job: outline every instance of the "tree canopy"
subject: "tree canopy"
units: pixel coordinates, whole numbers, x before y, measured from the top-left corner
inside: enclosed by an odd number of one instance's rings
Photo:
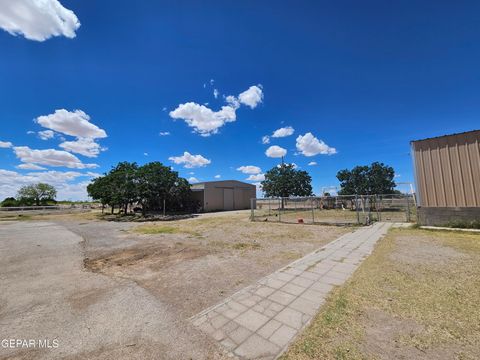
[[[390,194],[395,193],[395,184],[394,180],[395,173],[393,167],[384,164],[379,162],[375,162],[368,166],[357,166],[350,170],[342,170],[337,173],[337,178],[340,182],[341,189],[339,192],[340,195],[363,195],[386,194]]]
[[[56,189],[51,185],[44,183],[39,183],[37,184],[27,185],[20,188],[17,194],[17,198],[19,203],[26,204],[34,204],[38,206],[45,204],[49,201],[54,201],[57,193]]]
[[[305,171],[301,170],[297,170],[293,164],[280,164],[282,165],[276,166],[265,173],[265,180],[261,182],[263,191],[267,197],[278,197],[301,196],[312,196],[311,176]]]
[[[101,202],[102,204],[111,206],[112,212],[115,206],[121,207],[126,214],[129,205],[136,204],[140,205],[144,214],[148,211],[163,210],[164,207],[170,211],[194,211],[195,205],[191,198],[191,191],[190,186],[187,180],[178,176],[177,172],[159,162],[151,162],[139,167],[136,163],[122,162],[113,167],[106,175],[94,179],[87,187],[87,191],[90,197]]]

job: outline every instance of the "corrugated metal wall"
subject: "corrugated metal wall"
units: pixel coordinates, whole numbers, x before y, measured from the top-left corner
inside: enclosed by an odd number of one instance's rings
[[[445,136],[436,138],[421,140],[412,142],[417,192],[419,205],[425,207],[480,207],[480,130],[465,133]]]

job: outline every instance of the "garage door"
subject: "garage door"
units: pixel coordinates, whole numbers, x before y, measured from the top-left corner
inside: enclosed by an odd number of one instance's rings
[[[224,189],[224,210],[233,210],[234,208],[234,190],[232,189]]]

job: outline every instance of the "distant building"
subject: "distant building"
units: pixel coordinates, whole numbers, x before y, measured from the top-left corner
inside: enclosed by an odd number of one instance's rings
[[[256,197],[256,186],[254,185],[234,180],[226,180],[222,181],[218,181],[202,182],[191,185],[194,199],[200,202],[202,210],[206,212],[213,211],[233,210],[250,209],[250,200]]]
[[[421,225],[445,225],[451,222],[480,220],[480,130],[419,140],[411,142],[415,174],[416,187],[417,191],[418,220]]]

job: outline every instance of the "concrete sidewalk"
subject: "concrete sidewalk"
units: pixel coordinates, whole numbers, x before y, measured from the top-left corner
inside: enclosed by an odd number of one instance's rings
[[[344,235],[320,249],[298,260],[234,294],[223,302],[205,310],[192,318],[193,324],[214,338],[233,354],[242,359],[274,359],[282,353],[296,336],[310,321],[323,303],[329,291],[336,285],[342,285],[373,250],[375,244],[388,230],[393,225],[390,223],[378,223]]]

